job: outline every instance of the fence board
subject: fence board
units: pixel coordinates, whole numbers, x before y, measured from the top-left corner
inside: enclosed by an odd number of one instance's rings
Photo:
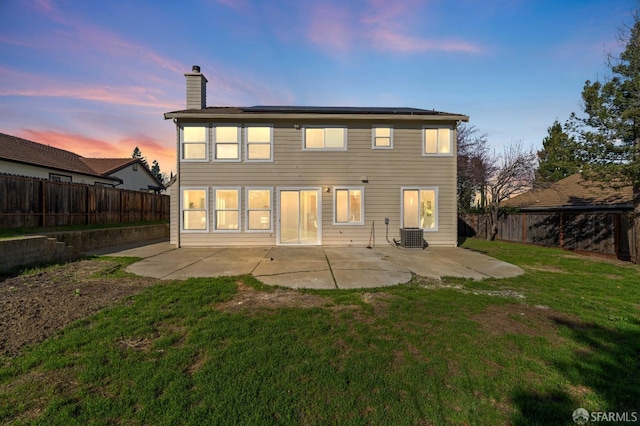
[[[28,177],[0,174],[0,228],[41,227],[86,224],[108,224],[150,221],[169,221],[169,196],[164,194],[148,193],[114,188],[53,181]]]
[[[617,257],[624,260],[628,260],[635,255],[636,251],[632,215],[627,213],[579,212],[529,212],[509,214],[501,218],[498,228],[497,240],[527,243],[603,254]],[[486,238],[490,222],[489,214],[464,214],[459,217],[459,233],[461,237],[469,237]]]

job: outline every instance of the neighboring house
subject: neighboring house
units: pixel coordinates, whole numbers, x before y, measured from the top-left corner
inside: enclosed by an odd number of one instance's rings
[[[151,173],[148,167],[144,165],[140,159],[128,158],[83,158],[82,160],[94,170],[104,176],[120,179],[123,183],[117,187],[121,189],[138,190],[148,192],[159,192],[164,189],[164,185]]]
[[[430,245],[456,246],[457,242],[456,179],[456,125],[469,119],[465,115],[410,108],[265,106],[243,107],[206,107],[206,78],[195,65],[192,72],[187,74],[187,109],[165,113],[165,119],[173,119],[178,129],[177,151],[179,160],[177,179],[171,187],[171,242],[180,246],[348,245],[365,247],[375,235],[377,245],[404,238],[406,245],[422,247],[423,241],[412,241],[419,232]]]
[[[6,134],[0,132],[0,172],[10,174],[26,176],[57,181],[79,183],[93,185],[111,186],[123,189],[158,192],[165,187],[153,176],[149,170],[139,159],[125,158],[104,159],[100,158],[85,158],[75,153],[30,141]]]
[[[498,239],[543,245],[613,257],[624,260],[628,260],[635,257],[635,236],[633,215],[632,188],[628,185],[618,187],[609,183],[588,181],[582,178],[581,174],[575,174],[543,188],[535,189],[512,198],[503,203],[503,207],[514,208],[515,212],[507,213],[499,227]],[[482,234],[482,230],[487,228],[480,215],[467,215],[465,219],[470,227]]]
[[[609,184],[585,180],[579,172],[552,184],[547,187],[533,189],[503,202],[503,206],[516,208],[521,211],[631,211],[633,206],[632,199],[632,186],[628,185],[618,188]]]

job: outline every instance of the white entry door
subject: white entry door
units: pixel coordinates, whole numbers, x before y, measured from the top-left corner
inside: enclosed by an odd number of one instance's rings
[[[320,189],[279,189],[279,220],[278,243],[284,245],[319,245],[321,232],[320,229],[321,220],[320,213]]]

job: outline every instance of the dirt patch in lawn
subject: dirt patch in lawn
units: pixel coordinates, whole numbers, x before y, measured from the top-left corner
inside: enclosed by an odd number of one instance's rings
[[[559,323],[572,322],[576,320],[566,315],[555,311],[545,306],[537,305],[533,306],[525,304],[507,304],[505,305],[492,305],[479,314],[473,316],[472,319],[478,322],[487,333],[491,335],[498,336],[508,334],[519,334],[552,338],[557,335],[557,331]]]
[[[256,311],[262,309],[295,308],[304,308],[323,307],[332,304],[331,300],[327,298],[294,290],[278,288],[271,291],[259,291],[240,280],[236,282],[237,288],[237,292],[231,300],[223,303],[216,304],[216,309],[228,312],[237,312]]]
[[[93,278],[96,273],[113,270],[118,264],[107,260],[90,259],[73,262],[28,273],[13,277],[0,277],[0,351],[0,355],[16,356],[25,345],[41,342],[72,322],[97,312],[104,307],[111,305],[139,292],[142,288],[158,283],[155,279],[141,277]]]

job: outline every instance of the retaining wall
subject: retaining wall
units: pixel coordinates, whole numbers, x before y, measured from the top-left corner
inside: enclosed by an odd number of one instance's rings
[[[76,231],[47,233],[37,236],[18,237],[0,240],[0,273],[6,273],[25,266],[72,260],[80,257],[89,250],[112,246],[155,241],[168,240],[169,236],[169,224],[164,224],[155,225],[99,229]]]

